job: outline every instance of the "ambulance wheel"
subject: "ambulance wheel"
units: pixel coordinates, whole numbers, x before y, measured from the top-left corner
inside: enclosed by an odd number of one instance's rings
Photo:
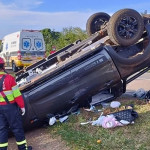
[[[12,68],[13,72],[17,72],[18,70],[18,68],[14,62],[12,62]]]
[[[136,11],[132,9],[122,9],[113,14],[108,23],[107,28],[107,32],[111,41],[116,45],[128,46],[133,44],[137,42],[141,37],[143,33],[144,29],[144,22],[142,16]]]
[[[98,31],[100,31],[103,26],[106,25],[107,22],[109,21],[110,17],[107,13],[101,12],[97,12],[99,13],[96,13],[90,16],[88,20],[87,19],[86,28],[87,34],[90,36],[91,35]]]

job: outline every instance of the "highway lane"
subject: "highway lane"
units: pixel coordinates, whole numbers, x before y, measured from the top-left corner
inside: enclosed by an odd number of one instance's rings
[[[148,90],[150,90],[150,73],[146,73],[144,74],[133,81],[128,84],[127,87],[127,91],[130,90],[136,91],[137,90],[141,88],[142,88],[147,91]]]

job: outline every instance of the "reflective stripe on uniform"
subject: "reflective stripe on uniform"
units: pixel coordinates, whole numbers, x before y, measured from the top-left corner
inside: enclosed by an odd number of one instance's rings
[[[0,102],[5,102],[5,100],[1,95],[0,98]]]
[[[6,143],[0,143],[0,148],[7,147],[8,146],[8,142]]]
[[[4,91],[4,94],[8,97],[6,98],[10,101],[13,101],[14,99],[14,97],[12,91]],[[5,102],[5,100],[0,92],[0,102]]]
[[[4,72],[0,72],[0,75],[7,74]]]
[[[13,92],[11,91],[4,91],[4,94],[8,97],[6,98],[10,101],[13,101],[14,99]]]
[[[4,91],[5,95],[7,96],[8,95],[12,95],[13,94],[12,91]]]
[[[26,140],[22,140],[24,141],[17,142],[16,141],[17,145],[27,144]]]
[[[13,87],[12,88],[13,94],[15,98],[20,96],[21,94],[21,93],[17,85]]]

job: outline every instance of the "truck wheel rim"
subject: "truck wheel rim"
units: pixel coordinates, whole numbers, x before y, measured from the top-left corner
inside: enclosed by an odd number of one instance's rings
[[[125,16],[123,19],[122,17],[117,27],[117,30],[120,37],[124,39],[132,39],[137,34],[138,28],[138,21],[136,20],[137,19],[131,16]]]

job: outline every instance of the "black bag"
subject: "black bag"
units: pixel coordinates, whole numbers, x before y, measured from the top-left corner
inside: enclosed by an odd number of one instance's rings
[[[113,114],[118,121],[123,120],[125,120],[131,123],[133,121],[138,117],[138,113],[132,109],[126,109],[118,112],[112,113],[110,114]]]
[[[150,99],[150,90],[148,91],[147,92],[145,96],[145,99]]]

